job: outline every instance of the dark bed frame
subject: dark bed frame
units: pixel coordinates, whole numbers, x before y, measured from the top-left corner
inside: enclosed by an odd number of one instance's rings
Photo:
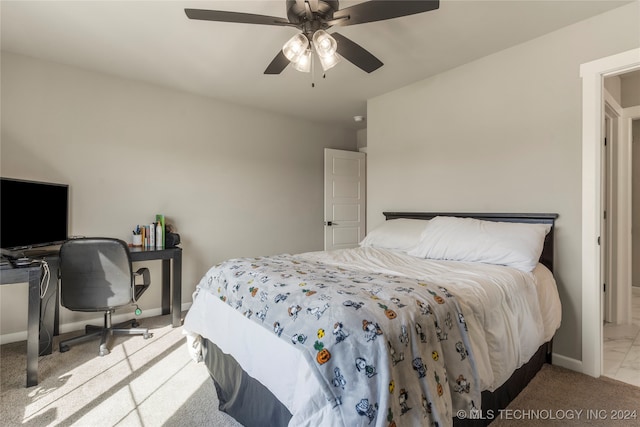
[[[232,356],[224,353],[213,343],[206,339],[202,339],[205,350],[205,362],[215,385],[219,400],[219,409],[227,413],[246,427],[266,425],[273,426],[287,426],[291,415],[285,406],[263,385],[245,372]],[[481,397],[482,417],[475,419],[462,419],[454,418],[454,427],[474,427],[487,426],[527,385],[545,363],[551,363],[552,341],[543,344],[526,364],[516,370],[506,382],[493,392],[483,391]],[[451,213],[419,212],[383,212],[387,220],[404,218],[428,220],[438,216],[467,217],[490,221],[549,224],[552,228],[546,237],[540,261],[553,273],[554,249],[554,225],[558,214],[518,213]]]

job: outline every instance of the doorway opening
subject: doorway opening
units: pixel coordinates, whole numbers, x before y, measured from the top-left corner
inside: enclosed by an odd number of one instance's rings
[[[635,181],[632,177],[637,173],[638,163],[632,160],[640,149],[633,150],[633,128],[634,108],[640,108],[640,101],[633,96],[625,96],[633,93],[640,80],[640,70],[616,76],[604,78],[604,141],[602,158],[603,170],[602,198],[603,202],[602,250],[603,314],[603,341],[602,374],[618,380],[640,386],[640,372],[636,360],[640,351],[640,321],[634,322],[632,318],[634,305],[640,304],[640,294],[634,295],[632,284],[632,273],[633,257],[637,254],[633,247],[632,233],[634,212],[640,212],[633,208],[633,191],[640,190],[640,185],[633,186]],[[606,89],[611,88],[617,95],[617,99]]]
[[[583,84],[583,93],[582,208],[582,279],[583,284],[582,301],[582,372],[598,378],[602,373],[603,327],[603,264],[606,253],[601,245],[601,239],[607,227],[603,219],[606,203],[603,191],[603,153],[602,146],[606,128],[605,115],[605,92],[603,82],[605,77],[623,74],[640,68],[640,48],[628,51],[582,65],[580,72]],[[616,247],[617,252],[616,263],[606,265],[608,269],[615,267],[618,273],[617,280],[622,280],[619,276],[620,269],[618,263],[631,261],[625,258],[631,251],[629,247],[621,251],[620,246],[624,238],[610,244]],[[616,213],[617,226],[630,232],[631,215],[630,206],[628,210],[620,209]],[[624,189],[632,185],[629,178],[627,183],[617,182]],[[625,131],[624,119],[623,125],[617,128]],[[623,298],[620,292],[615,299]],[[621,166],[619,162],[617,168],[619,174]],[[613,292],[611,296],[613,302]]]

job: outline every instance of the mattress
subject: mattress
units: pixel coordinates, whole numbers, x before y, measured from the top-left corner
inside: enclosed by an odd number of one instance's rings
[[[515,370],[529,360],[541,344],[549,340],[560,325],[561,309],[555,281],[550,271],[540,263],[531,273],[507,267],[473,262],[439,261],[417,258],[402,252],[369,247],[361,247],[327,252],[313,252],[295,255],[295,259],[305,262],[362,272],[417,279],[446,290],[454,296],[467,326],[470,351],[474,360],[474,377],[480,390],[494,390],[504,383]],[[268,388],[292,414],[290,425],[319,425],[332,419],[335,411],[323,391],[323,385],[308,358],[296,347],[256,322],[248,322],[242,312],[222,300],[207,284],[218,267],[214,267],[203,278],[194,295],[194,302],[185,319],[184,329],[189,339],[188,346],[196,359],[202,357],[198,352],[198,341],[201,336],[213,342],[224,352],[232,355],[247,373]],[[267,349],[264,357],[256,357],[257,349]],[[384,421],[385,416],[378,416],[377,421]]]

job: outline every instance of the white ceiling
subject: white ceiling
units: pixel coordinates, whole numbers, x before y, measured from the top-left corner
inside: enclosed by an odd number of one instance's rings
[[[625,4],[632,0],[513,0],[483,1],[442,0],[438,10],[379,22],[355,25],[335,29],[376,55],[386,65],[369,75],[348,62],[342,62],[328,72],[325,80],[318,72],[315,78],[315,89],[311,87],[312,75],[298,72],[289,67],[280,75],[264,75],[263,71],[284,43],[296,32],[295,28],[188,20],[184,8],[211,9],[269,15],[286,18],[285,0],[239,1],[153,1],[57,1],[1,0],[1,50],[14,52],[183,90],[223,100],[354,129],[362,128],[366,123],[354,123],[353,115],[366,115],[366,100],[379,95]],[[340,1],[341,9],[361,1]]]

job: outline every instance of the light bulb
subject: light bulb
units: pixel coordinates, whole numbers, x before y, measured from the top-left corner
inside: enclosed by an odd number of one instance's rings
[[[325,71],[335,66],[341,60],[341,56],[336,53],[335,54],[326,56],[323,56],[319,55],[319,59],[323,69]]]
[[[288,60],[295,63],[298,60],[299,56],[305,54],[305,53],[309,46],[309,41],[305,35],[301,33],[294,36],[284,44],[282,50],[285,56]]]
[[[310,72],[311,68],[311,59],[312,53],[310,49],[307,49],[306,51],[297,57],[296,61],[292,62],[293,66],[297,71],[306,72]]]
[[[314,33],[312,38],[312,42],[315,50],[320,57],[334,56],[337,50],[337,43],[335,39],[324,30],[319,30]]]

